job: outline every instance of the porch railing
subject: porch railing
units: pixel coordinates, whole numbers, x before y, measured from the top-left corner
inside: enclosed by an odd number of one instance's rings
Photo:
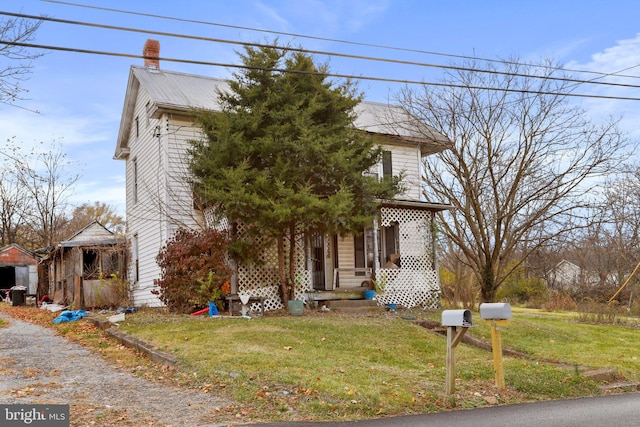
[[[372,276],[372,268],[334,268],[333,277],[333,288],[344,287],[355,287],[361,285],[362,282],[366,280],[370,280]]]

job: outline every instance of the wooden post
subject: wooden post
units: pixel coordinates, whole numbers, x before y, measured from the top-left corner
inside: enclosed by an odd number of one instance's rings
[[[504,390],[505,386],[503,360],[500,327],[508,324],[508,320],[485,320],[491,327],[492,350],[494,362],[494,373],[495,383],[498,388]]]
[[[446,367],[446,394],[450,395],[455,392],[455,348],[462,339],[468,328],[469,327],[463,327],[457,332],[455,326],[447,326],[447,344]]]

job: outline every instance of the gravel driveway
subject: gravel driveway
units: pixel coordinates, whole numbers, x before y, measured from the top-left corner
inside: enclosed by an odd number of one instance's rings
[[[161,426],[228,426],[215,422],[215,409],[225,406],[225,402],[210,394],[199,393],[160,384],[135,376],[104,361],[101,357],[62,337],[54,335],[54,330],[0,315],[10,326],[0,329],[0,404],[70,404],[71,426],[138,426],[142,425]]]

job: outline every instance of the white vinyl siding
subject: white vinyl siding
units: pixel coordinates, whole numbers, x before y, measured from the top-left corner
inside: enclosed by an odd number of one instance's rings
[[[202,137],[200,131],[189,118],[164,114],[158,118],[138,121],[139,128],[131,129],[129,158],[134,160],[128,161],[128,198],[127,209],[128,231],[130,238],[136,234],[138,243],[138,280],[134,285],[134,302],[136,306],[159,306],[162,302],[150,292],[155,288],[154,281],[160,277],[160,270],[155,259],[165,243],[180,227],[197,228],[201,225],[201,213],[194,211],[192,191],[186,180],[188,171],[187,154],[188,140]],[[136,102],[135,115],[139,117],[148,117],[149,95],[141,87]],[[130,267],[130,277],[134,277],[135,264]]]
[[[393,175],[397,177],[400,173],[404,174],[403,184],[406,186],[406,193],[397,196],[398,199],[420,201],[421,197],[420,172],[419,150],[416,146],[384,145],[383,148],[391,152],[391,167]],[[382,162],[379,168],[379,176],[382,176]]]
[[[154,289],[154,280],[159,277],[160,270],[156,262],[156,258],[167,236],[166,227],[163,217],[159,197],[164,179],[160,161],[162,154],[158,139],[154,135],[154,129],[158,121],[152,119],[147,124],[146,120],[138,122],[139,128],[136,133],[135,125],[131,128],[129,143],[130,150],[129,159],[135,159],[135,167],[133,160],[127,160],[127,214],[128,236],[130,240],[137,235],[138,249],[138,281],[134,283],[133,297],[135,306],[158,306],[162,304],[158,297],[150,292]],[[145,106],[150,99],[142,87],[136,100],[134,116],[138,117],[146,115]],[[131,278],[135,277],[135,264],[131,263],[129,271]],[[137,173],[134,181],[134,166]]]
[[[355,257],[354,238],[351,234],[337,239],[338,244],[337,250],[339,274],[340,278],[339,283],[341,289],[357,287],[360,287],[363,281],[367,279],[365,276],[356,276],[355,272],[352,270],[355,265]],[[340,269],[344,269],[341,272]]]

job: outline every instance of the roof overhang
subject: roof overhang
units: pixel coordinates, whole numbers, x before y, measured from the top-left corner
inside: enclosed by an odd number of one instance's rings
[[[131,125],[133,121],[135,105],[140,84],[132,68],[130,72],[125,96],[123,109],[114,157],[115,160],[122,160],[127,158],[130,152],[129,145],[129,141]]]
[[[404,200],[380,200],[380,207],[389,207],[410,209],[435,211],[451,210],[456,208],[453,205],[422,201]]]
[[[111,246],[121,244],[126,242],[126,238],[112,238],[108,239],[100,239],[81,241],[68,241],[60,242],[58,246],[62,248],[81,247]]]

